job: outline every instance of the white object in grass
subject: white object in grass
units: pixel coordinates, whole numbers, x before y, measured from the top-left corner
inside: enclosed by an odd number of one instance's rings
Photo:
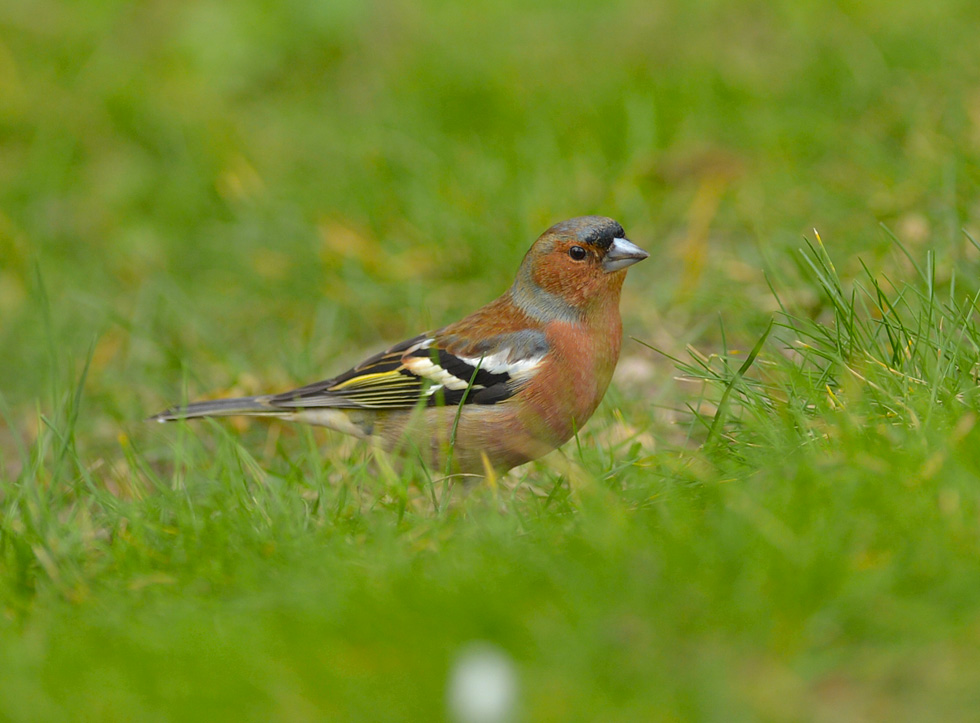
[[[458,654],[451,671],[448,683],[447,698],[450,719],[459,723],[506,723],[514,720],[517,695],[517,676],[514,664],[506,653],[494,645],[483,642],[475,642],[466,645]]]

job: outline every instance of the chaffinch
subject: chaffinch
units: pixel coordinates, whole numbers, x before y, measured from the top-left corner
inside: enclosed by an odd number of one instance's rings
[[[461,320],[437,330],[421,334],[377,354],[336,377],[277,394],[199,402],[173,407],[151,418],[159,421],[235,415],[269,416],[326,427],[361,438],[374,438],[387,450],[419,454],[428,465],[461,473],[499,473],[548,453],[570,439],[592,415],[606,391],[619,356],[622,332],[618,303],[627,268],[649,255],[627,239],[621,225],[608,217],[588,216],[565,221],[549,228],[529,249],[508,292]]]

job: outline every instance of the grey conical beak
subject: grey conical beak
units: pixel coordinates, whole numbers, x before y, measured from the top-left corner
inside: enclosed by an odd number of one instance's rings
[[[615,238],[606,253],[602,261],[602,267],[607,272],[618,271],[647,258],[649,254],[625,238]]]

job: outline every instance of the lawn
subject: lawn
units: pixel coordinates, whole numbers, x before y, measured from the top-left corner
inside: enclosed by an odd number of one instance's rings
[[[980,708],[980,10],[973,0],[831,2],[473,2],[0,1],[0,720],[446,720],[450,681],[470,650],[493,650],[517,681],[510,721],[943,721],[975,719]],[[631,268],[623,293],[624,347],[614,384],[593,420],[562,451],[469,490],[445,486],[421,469],[380,467],[362,444],[332,432],[258,420],[148,425],[146,417],[182,399],[277,391],[333,375],[380,347],[456,319],[505,290],[531,240],[554,222],[591,212],[615,217],[652,259]]]

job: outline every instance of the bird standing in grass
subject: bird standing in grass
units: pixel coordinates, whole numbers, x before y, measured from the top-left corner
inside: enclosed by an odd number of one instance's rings
[[[172,408],[151,417],[158,421],[234,415],[269,416],[326,427],[361,438],[374,438],[388,451],[418,454],[427,464],[461,473],[500,473],[548,453],[568,441],[592,415],[606,391],[619,356],[622,332],[619,308],[620,293],[628,267],[649,255],[627,239],[620,224],[609,218],[588,215],[551,226],[529,249],[508,292],[456,323],[409,339],[369,358],[339,376],[278,394],[198,402]]]

